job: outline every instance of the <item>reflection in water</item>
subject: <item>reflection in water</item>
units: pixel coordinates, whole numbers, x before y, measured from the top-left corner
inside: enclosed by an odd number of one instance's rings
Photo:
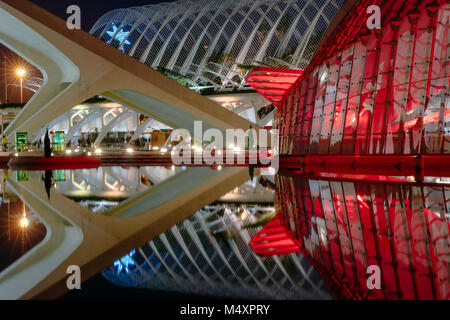
[[[65,170],[63,175],[61,170],[57,176],[53,171],[55,179],[55,190],[80,203],[84,206],[97,213],[101,213],[115,206],[119,203],[164,181],[183,170],[182,169],[173,167],[127,167],[115,166],[113,167],[101,167],[97,169]]]
[[[311,264],[299,253],[275,257],[260,257],[251,250],[249,241],[275,213],[273,205],[274,195],[273,180],[256,178],[233,190],[219,199],[217,203],[206,207],[146,244],[116,261],[103,273],[106,278],[120,286],[133,286],[200,294],[240,298],[297,299],[326,298],[330,297],[322,280]],[[80,170],[30,171],[17,172],[17,181],[25,181],[32,179],[43,180],[48,196],[52,187],[58,192],[76,201],[93,212],[101,214],[119,205],[123,201],[164,181],[184,169],[157,167],[101,167],[97,169]]]
[[[46,192],[48,196],[48,199],[50,199],[50,190],[53,184],[53,177],[52,172],[51,170],[47,170],[45,171],[44,180]]]
[[[259,231],[264,223],[274,215],[273,201],[274,197],[273,182],[255,177],[254,181],[249,181],[225,195],[215,204],[206,207],[181,223],[173,226],[170,230],[116,261],[103,273],[106,278],[121,286],[134,286],[209,295],[251,298],[328,298],[329,296],[318,274],[301,254],[293,254],[288,256],[262,258],[253,253],[248,244],[251,237]],[[64,175],[53,172],[57,191],[73,199],[85,207],[96,213],[101,214],[119,205],[121,201],[158,184],[182,170],[162,167],[103,167],[92,170],[66,170]],[[249,201],[256,204],[244,204]],[[66,179],[57,178],[62,176]]]
[[[248,242],[261,228],[259,221],[267,221],[267,217],[272,217],[275,213],[273,206],[217,204],[206,207],[164,233],[117,261],[103,273],[105,277],[117,285],[156,289],[223,297],[269,299],[317,299],[330,298],[319,275],[305,258],[300,254],[294,254],[264,258],[253,253]]]
[[[1,197],[0,216],[0,273],[15,261],[29,251],[45,238],[46,232],[46,228],[35,214],[33,214],[17,196],[12,192],[4,189]]]
[[[342,181],[322,178],[309,179],[299,176],[290,176],[278,175],[277,180],[277,204],[287,227],[297,240],[302,252],[321,274],[323,279],[337,298],[402,299],[450,299],[450,238],[449,234],[450,218],[450,185],[437,183],[421,184],[408,183],[406,179],[401,182]],[[378,266],[381,271],[381,290],[369,290],[367,283],[368,276],[367,267],[372,265]],[[439,178],[428,178],[424,181],[442,182]]]

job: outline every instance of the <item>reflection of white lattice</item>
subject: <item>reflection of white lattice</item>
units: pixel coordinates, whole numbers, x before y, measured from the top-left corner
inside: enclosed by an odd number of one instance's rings
[[[68,196],[81,199],[94,196],[99,198],[114,199],[122,200],[148,189],[150,185],[144,183],[143,179],[154,185],[158,184],[174,175],[182,169],[177,168],[153,167],[133,167],[125,168],[118,166],[102,167],[94,169],[66,170],[66,177],[65,181],[59,181],[55,182],[57,191]],[[114,201],[110,204],[100,201],[98,206],[105,206],[109,208],[118,204]],[[95,204],[90,204],[90,207],[95,208]],[[105,209],[99,208],[100,213]]]
[[[180,1],[111,11],[99,19],[90,31],[95,36],[152,67],[169,70],[183,77],[187,85],[192,88],[211,87],[217,90],[248,87],[244,80],[248,69],[244,66],[262,64],[276,67],[302,69],[308,64],[322,35],[345,0],[233,0],[213,1],[209,0],[191,1]]]
[[[317,273],[301,254],[294,254],[261,258],[254,253],[248,244],[250,240],[262,227],[243,228],[244,226],[274,215],[274,208],[254,205],[236,205],[228,204],[207,206],[185,221],[174,226],[169,230],[140,248],[134,254],[127,257],[127,268],[118,268],[116,264],[102,272],[106,278],[118,285],[139,287],[225,297],[281,299],[329,298]]]

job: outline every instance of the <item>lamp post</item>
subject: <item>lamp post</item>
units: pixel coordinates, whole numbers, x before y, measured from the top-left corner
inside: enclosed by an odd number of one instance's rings
[[[19,77],[20,81],[21,93],[21,103],[23,103],[23,79],[26,74],[26,71],[22,68],[18,68],[16,72]]]
[[[4,71],[4,83],[5,103],[9,102],[8,101],[8,95],[7,86],[8,88],[7,79],[7,60],[6,55],[2,52],[3,57]]]

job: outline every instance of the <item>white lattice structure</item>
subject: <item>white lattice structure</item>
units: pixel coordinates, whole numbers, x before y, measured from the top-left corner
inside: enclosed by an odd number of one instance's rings
[[[345,0],[203,0],[195,1],[181,0],[172,2],[110,11],[99,19],[92,28],[90,33],[151,67],[167,70],[174,76],[182,76],[187,85],[193,89],[210,87],[219,90],[249,88],[244,80],[249,66],[262,64],[280,68],[304,69],[309,62],[324,32]]]
[[[176,225],[166,232],[117,261],[109,268],[102,272],[104,276],[117,285],[156,289],[223,297],[262,299],[325,299],[330,297],[317,272],[301,254],[294,254],[261,258],[254,253],[248,244],[253,235],[259,231],[260,227],[243,227],[274,214],[274,206],[248,205],[219,204],[205,207],[183,222]]]

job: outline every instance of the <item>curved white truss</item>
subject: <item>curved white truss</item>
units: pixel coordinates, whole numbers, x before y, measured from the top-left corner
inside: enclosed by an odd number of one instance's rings
[[[118,260],[109,268],[104,271],[103,275],[112,282],[121,286],[131,286],[198,294],[253,299],[325,299],[329,297],[322,281],[317,273],[301,254],[294,254],[261,258],[254,253],[248,244],[249,239],[259,231],[260,227],[250,228],[243,228],[243,226],[257,221],[263,217],[273,215],[275,210],[272,206],[223,204],[206,206],[206,207],[138,249]]]
[[[244,66],[265,64],[274,67],[302,69],[308,64],[323,33],[345,0],[228,0],[218,1],[204,0],[196,1],[180,0],[174,2],[115,10],[109,12],[100,18],[91,29],[90,33],[152,67],[170,70],[184,77],[191,88],[212,87],[216,90],[249,88],[244,80],[248,71]]]

